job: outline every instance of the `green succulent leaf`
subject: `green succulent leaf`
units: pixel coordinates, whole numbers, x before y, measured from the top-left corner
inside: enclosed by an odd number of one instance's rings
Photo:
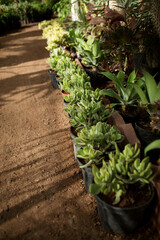
[[[95,184],[91,184],[89,187],[89,191],[90,193],[95,195],[99,194],[101,189],[101,185]]]

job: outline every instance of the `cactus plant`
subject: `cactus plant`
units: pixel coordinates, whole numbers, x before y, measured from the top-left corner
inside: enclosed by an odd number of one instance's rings
[[[151,167],[151,163],[149,161],[149,157],[145,157],[144,159],[140,160],[139,156],[140,150],[137,145],[133,146],[133,147],[129,144],[127,144],[121,153],[118,147],[116,143],[116,152],[111,152],[109,155],[109,161],[107,162],[103,161],[103,165],[99,170],[95,165],[91,168],[94,176],[94,184],[91,184],[89,189],[92,194],[99,194],[101,191],[105,196],[112,191],[115,195],[115,199],[113,205],[119,203],[123,194],[126,194],[128,188],[130,184],[138,183],[141,185],[149,184],[154,177],[152,173]]]

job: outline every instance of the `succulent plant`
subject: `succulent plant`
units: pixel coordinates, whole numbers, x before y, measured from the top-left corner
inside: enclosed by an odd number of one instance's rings
[[[74,90],[70,92],[70,94],[64,97],[65,101],[70,104],[75,104],[81,101],[82,100],[88,99],[86,100],[90,101],[96,101],[94,102],[102,101],[102,95],[100,94],[100,90],[98,89],[97,88],[94,92],[92,89],[80,88],[75,88],[77,89],[72,89]]]
[[[101,151],[97,150],[95,150],[91,144],[88,144],[88,145],[83,148],[84,149],[79,149],[77,152],[77,157],[82,158],[80,159],[84,159],[88,162],[87,163],[81,166],[80,167],[80,168],[84,168],[89,166],[94,163],[98,163],[102,161],[104,159],[103,154]]]
[[[76,104],[70,105],[65,109],[68,113],[70,116],[70,124],[78,130],[76,131],[80,131],[83,127],[87,128],[97,124],[97,122],[104,122],[112,115],[113,111],[114,110],[106,109],[106,107],[100,102],[102,101],[97,102],[93,101],[81,100],[80,102]]]
[[[111,192],[115,193],[115,199],[113,205],[119,203],[122,195],[126,193],[129,186],[131,184],[139,183],[141,185],[149,184],[154,177],[152,173],[151,167],[152,165],[149,161],[149,157],[145,157],[144,159],[140,160],[139,156],[140,150],[137,145],[133,146],[133,147],[129,144],[127,144],[121,153],[116,143],[116,152],[111,152],[109,155],[109,161],[107,162],[103,161],[103,165],[99,170],[95,165],[91,168],[94,176],[94,181],[95,183],[90,185],[89,189],[92,194],[99,194],[101,191],[105,195]]]
[[[91,128],[87,129],[83,128],[78,134],[78,136],[79,137],[75,138],[75,143],[78,145],[83,147],[89,144],[91,144],[95,150],[99,150],[103,153],[101,154],[107,154],[109,149],[109,151],[115,149],[115,142],[121,142],[124,138],[124,137],[116,127],[106,123],[107,122],[98,122],[95,126],[91,126]]]

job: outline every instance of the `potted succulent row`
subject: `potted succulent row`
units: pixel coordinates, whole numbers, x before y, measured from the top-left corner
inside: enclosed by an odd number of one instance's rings
[[[90,128],[83,128],[77,135],[79,136],[74,139],[76,147],[76,158],[82,171],[83,176],[85,183],[86,190],[89,191],[89,186],[93,181],[93,176],[92,172],[91,167],[94,163],[98,165],[99,166],[101,166],[102,160],[106,158],[107,154],[111,151],[114,151],[115,147],[115,142],[118,142],[117,143],[122,141],[124,137],[116,127],[111,125],[104,122],[99,121],[96,125],[92,125]]]
[[[60,45],[72,46],[80,57],[83,65],[86,71],[90,77],[81,69],[76,65],[71,56],[65,54],[61,47],[62,56],[59,55],[56,60],[56,54],[54,54],[54,44],[50,49],[50,62],[59,77],[61,89],[69,94],[64,97],[67,104],[66,110],[73,130],[72,134],[75,156],[82,171],[83,177],[86,182],[86,189],[96,196],[100,218],[102,223],[107,230],[112,230],[121,233],[129,233],[135,231],[148,220],[154,206],[154,201],[155,191],[151,183],[154,177],[152,170],[152,165],[148,157],[143,156],[153,149],[153,145],[149,145],[144,154],[137,145],[123,145],[123,137],[121,133],[116,127],[109,124],[108,120],[113,113],[115,108],[121,111],[124,116],[129,115],[133,112],[139,116],[139,112],[140,107],[145,106],[148,111],[150,105],[144,101],[143,93],[148,95],[146,84],[146,74],[138,73],[135,70],[129,71],[133,64],[126,64],[130,62],[129,46],[125,51],[124,46],[127,46],[127,41],[118,49],[119,55],[123,57],[122,71],[118,71],[116,75],[112,72],[104,72],[110,68],[116,72],[119,70],[120,63],[116,69],[116,58],[113,66],[109,68],[110,61],[108,57],[110,53],[104,50],[104,40],[108,36],[105,29],[106,25],[102,26],[96,24],[94,30],[92,27],[94,19],[84,31],[70,30],[64,42]],[[106,82],[112,82],[115,88],[102,90],[96,89],[98,85],[91,71],[102,71]],[[109,24],[109,19],[113,18],[109,31],[110,36],[118,32],[117,28],[112,28],[116,21],[114,17],[119,15],[113,15],[113,12],[107,9],[107,12],[103,11],[105,18],[105,24]],[[121,25],[121,21],[125,23],[132,30],[131,24],[128,24],[129,19],[124,18],[128,16],[133,16],[133,6],[130,6],[130,1],[127,1],[125,8],[125,16],[122,15],[118,22]],[[108,95],[110,104],[105,107],[102,96]],[[154,124],[158,122],[153,114]],[[131,12],[130,15],[126,15],[130,8]],[[136,39],[136,44],[139,44],[139,39]],[[134,221],[134,215],[139,217]],[[121,30],[127,29],[121,26]],[[158,141],[154,146],[158,147]],[[109,215],[113,210],[113,216]],[[154,100],[153,105],[155,104],[155,100],[159,100],[159,98]],[[104,66],[104,60],[106,64],[106,69]],[[139,111],[132,111],[137,108]],[[126,215],[123,220],[122,215]],[[110,217],[105,219],[106,215]],[[124,33],[128,34],[128,30]],[[141,195],[145,198],[141,199]]]

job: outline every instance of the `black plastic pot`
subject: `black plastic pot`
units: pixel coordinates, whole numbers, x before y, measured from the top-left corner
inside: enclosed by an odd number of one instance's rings
[[[57,74],[56,73],[51,71],[52,70],[48,70],[48,73],[52,84],[53,88],[58,89],[59,89],[59,85],[57,79]]]
[[[158,134],[156,133],[143,128],[136,123],[135,122],[135,126],[134,126],[136,134],[141,143],[142,157],[144,157],[143,154],[145,147],[152,142],[156,140],[160,139],[160,134]],[[159,159],[160,153],[160,149],[155,149],[150,151],[146,154],[149,156],[150,160],[153,164],[157,164],[157,160]]]
[[[94,177],[92,172],[92,168],[90,167],[84,167],[86,168],[81,168],[82,172],[83,179],[85,184],[86,191],[89,193],[90,193],[89,190],[90,183],[91,185],[94,181]],[[80,159],[76,157],[77,163],[78,161],[79,166],[82,166],[83,165]]]
[[[138,123],[135,123],[135,131],[137,135],[137,136],[144,146],[146,146],[151,143],[151,142],[155,140],[160,139],[160,134],[158,134],[156,133],[143,128],[141,126],[140,127]]]
[[[100,219],[101,223],[107,231],[114,232],[121,234],[125,234],[132,233],[139,229],[141,227],[148,222],[151,217],[151,215],[155,206],[155,190],[152,184],[151,183],[152,194],[151,198],[144,204],[140,206],[131,208],[122,208],[116,207],[105,202],[97,195],[95,197],[97,202],[98,208],[98,212]]]
[[[108,82],[108,78],[101,74],[97,71],[94,71],[89,68],[88,68],[83,65],[83,67],[86,72],[90,78],[91,84],[93,88],[97,88],[98,87],[102,84],[104,84],[107,80]]]

